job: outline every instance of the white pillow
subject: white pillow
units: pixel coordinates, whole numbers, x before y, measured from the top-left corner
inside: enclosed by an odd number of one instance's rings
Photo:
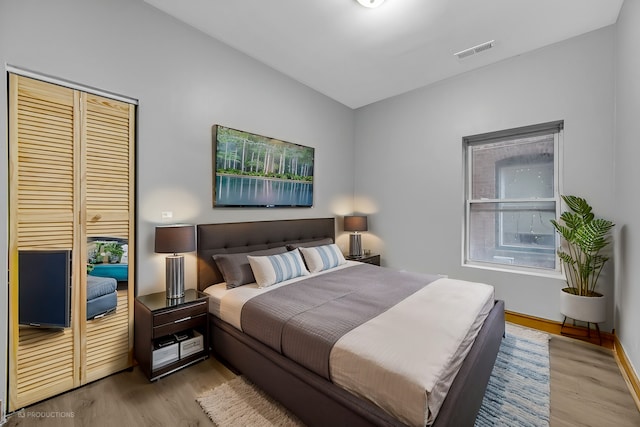
[[[297,277],[309,275],[300,254],[297,249],[286,253],[269,256],[247,256],[252,270],[257,283],[260,288],[266,287],[287,280]]]
[[[307,266],[310,272],[317,272],[330,269],[346,263],[345,258],[336,244],[326,245],[306,248],[302,247],[299,248],[303,255]]]

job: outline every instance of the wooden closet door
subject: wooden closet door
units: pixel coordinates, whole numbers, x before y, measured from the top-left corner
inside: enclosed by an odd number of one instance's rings
[[[9,356],[10,410],[15,410],[79,385],[79,349],[77,343],[80,317],[76,315],[79,304],[78,296],[74,294],[71,301],[72,327],[57,331],[18,326],[18,251],[24,249],[72,249],[79,236],[77,221],[79,205],[75,195],[79,182],[75,171],[79,163],[79,137],[78,126],[79,98],[73,90],[10,74],[10,163],[10,221],[9,244],[10,279],[10,352]],[[77,267],[84,261],[75,249],[72,253],[74,266],[72,289],[77,288],[80,281]]]
[[[116,312],[98,319],[85,321],[83,334],[83,365],[81,382],[85,383],[132,366],[133,356],[133,329],[134,263],[134,178],[134,148],[135,106],[95,95],[83,93],[81,99],[83,115],[82,130],[84,169],[82,175],[86,177],[82,190],[82,211],[85,237],[81,243],[86,254],[86,238],[109,237],[128,239],[128,284],[119,283],[118,298]],[[86,300],[86,294],[79,299]]]
[[[9,188],[10,200],[9,259],[10,279],[9,407],[12,411],[132,366],[133,360],[134,239],[135,173],[135,106],[125,103],[21,76],[10,74],[10,137]],[[60,330],[19,327],[18,250],[59,249],[72,250],[71,327]],[[87,238],[98,237],[126,239],[128,243],[128,281],[118,282],[116,312],[87,321]]]

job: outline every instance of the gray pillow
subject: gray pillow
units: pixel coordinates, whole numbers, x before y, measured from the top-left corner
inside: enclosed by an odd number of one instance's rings
[[[274,248],[246,253],[222,254],[213,255],[213,258],[225,281],[227,289],[231,289],[243,285],[256,282],[256,281],[250,266],[247,255],[258,256],[281,254],[287,252],[287,248],[283,246]]]
[[[290,251],[300,247],[306,247],[304,248],[312,247],[328,245],[334,243],[332,238],[324,238],[324,239],[302,242],[298,242],[290,244],[287,244],[286,248]]]

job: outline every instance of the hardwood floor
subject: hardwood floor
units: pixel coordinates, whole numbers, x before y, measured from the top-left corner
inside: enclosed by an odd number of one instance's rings
[[[141,427],[174,426],[179,427],[214,426],[194,398],[236,376],[213,357],[150,383],[138,367],[132,370],[119,373],[31,406],[10,416],[6,426],[28,426],[67,427],[71,426],[112,427]]]
[[[157,381],[150,383],[138,368],[117,374],[29,407],[8,417],[7,426],[93,426],[116,426],[120,427],[137,426],[177,426],[188,427],[213,425],[194,399],[210,389],[234,377],[233,373],[227,369],[213,357]],[[612,354],[611,350],[561,336],[552,336],[550,344],[551,390],[551,427],[580,426],[616,427],[631,426],[640,426],[640,413],[628,390]]]
[[[640,426],[640,414],[613,356],[612,350],[569,338],[553,335],[550,342],[551,400],[551,426],[556,427],[576,426],[621,427],[625,426],[634,427]]]

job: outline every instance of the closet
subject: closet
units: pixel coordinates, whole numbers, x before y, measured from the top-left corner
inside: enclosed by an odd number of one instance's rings
[[[135,104],[77,89],[11,73],[9,77],[9,377],[9,409],[13,411],[41,400],[130,367],[133,363],[133,318],[135,239]],[[46,328],[20,324],[19,302],[20,290],[19,251],[42,251],[61,250],[70,251],[70,327]],[[115,309],[99,317],[87,320],[87,285],[89,254],[93,242],[98,239],[118,241],[125,244],[126,256],[113,266],[122,271],[116,288]]]

